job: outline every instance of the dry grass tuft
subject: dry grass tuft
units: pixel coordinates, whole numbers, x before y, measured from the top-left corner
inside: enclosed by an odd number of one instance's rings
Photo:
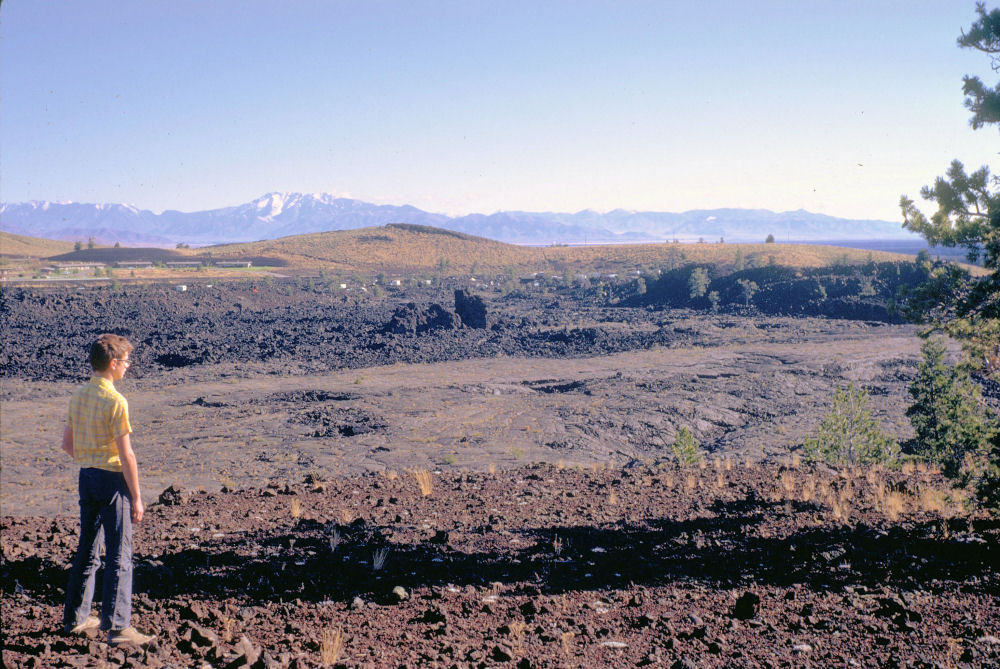
[[[785,496],[790,496],[795,487],[795,481],[793,476],[790,471],[783,471],[779,478],[782,490]]]
[[[323,631],[320,645],[322,661],[328,665],[336,664],[341,657],[344,649],[344,636],[341,627],[335,630],[327,628]]]
[[[336,552],[336,550],[342,541],[342,535],[338,529],[334,528],[330,534],[329,541],[329,545],[332,552]]]
[[[389,549],[386,546],[375,551],[374,550],[372,563],[373,571],[380,571],[383,567],[389,553]]]
[[[575,637],[575,633],[571,631],[561,633],[560,638],[563,653],[568,657],[572,655],[572,642]]]
[[[688,474],[685,480],[685,488],[689,491],[694,490],[697,485],[696,477],[692,474]]]
[[[301,500],[297,498],[290,499],[290,513],[293,519],[300,519],[302,512],[302,505]]]
[[[876,490],[876,499],[884,515],[891,521],[895,522],[903,512],[905,508],[905,496],[900,492],[881,486]]]
[[[925,512],[939,514],[943,514],[948,507],[948,492],[932,488],[926,487],[921,489],[918,501],[919,508]]]
[[[851,508],[849,504],[841,500],[836,499],[832,499],[828,505],[831,510],[831,516],[836,522],[846,523],[849,519]]]
[[[519,651],[522,649],[524,640],[524,633],[527,628],[527,624],[523,621],[519,620],[515,620],[508,625],[508,627],[513,646]]]
[[[418,469],[413,471],[413,474],[418,484],[420,491],[423,496],[427,496],[431,495],[433,489],[432,476],[428,470],[424,469]]]
[[[815,496],[816,488],[816,483],[814,478],[810,477],[803,482],[800,497],[800,501],[805,502],[811,502]]]
[[[227,616],[221,617],[222,627],[221,639],[226,643],[232,643],[235,636],[235,626],[236,622],[234,618]]]

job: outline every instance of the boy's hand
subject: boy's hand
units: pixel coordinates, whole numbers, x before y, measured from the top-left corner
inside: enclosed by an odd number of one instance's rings
[[[131,508],[131,518],[134,523],[138,523],[142,520],[144,513],[144,505],[141,499],[133,501]]]

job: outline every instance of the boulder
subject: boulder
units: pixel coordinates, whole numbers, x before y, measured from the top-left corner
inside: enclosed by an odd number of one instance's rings
[[[461,327],[462,322],[458,314],[447,311],[441,305],[434,303],[424,310],[420,310],[415,303],[410,302],[399,306],[384,329],[385,333],[398,334],[421,334],[427,331],[457,329]]]
[[[183,488],[179,486],[171,485],[162,492],[158,499],[159,503],[166,506],[181,505],[186,503],[187,499],[183,492]]]
[[[467,327],[477,329],[485,329],[489,326],[488,322],[486,306],[484,301],[481,297],[469,294],[466,290],[459,289],[455,291],[455,311],[461,320],[461,323]]]

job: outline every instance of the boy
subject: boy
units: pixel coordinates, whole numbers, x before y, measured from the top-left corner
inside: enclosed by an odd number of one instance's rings
[[[65,633],[78,635],[97,628],[107,632],[109,645],[145,646],[156,637],[139,633],[130,625],[132,578],[132,522],[139,523],[144,514],[135,455],[130,442],[130,428],[127,400],[114,388],[114,382],[122,379],[130,364],[129,355],[133,348],[126,338],[112,334],[101,334],[90,348],[90,362],[95,374],[90,381],[72,394],[62,447],[81,468],[79,473],[80,541],[71,569],[64,613]],[[98,565],[101,528],[104,532],[106,565],[103,581],[101,617],[89,616]]]

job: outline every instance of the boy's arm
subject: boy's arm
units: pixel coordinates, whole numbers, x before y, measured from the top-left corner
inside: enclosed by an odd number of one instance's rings
[[[71,457],[74,456],[73,434],[71,425],[67,424],[64,431],[61,448]]]
[[[144,507],[141,496],[137,463],[130,441],[130,435],[126,433],[115,440],[122,466],[122,470],[131,498],[132,520],[137,523],[141,521],[144,513]]]

